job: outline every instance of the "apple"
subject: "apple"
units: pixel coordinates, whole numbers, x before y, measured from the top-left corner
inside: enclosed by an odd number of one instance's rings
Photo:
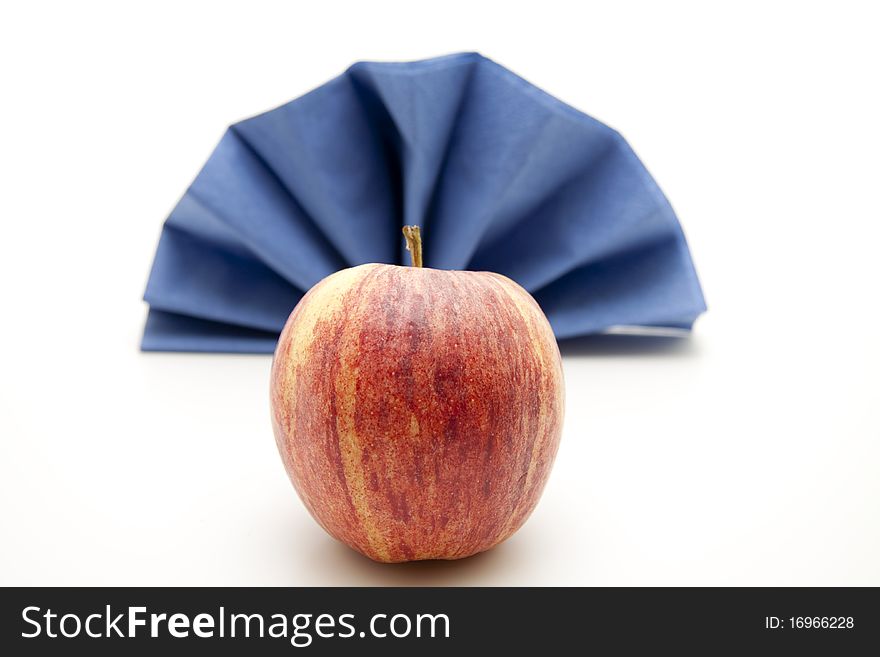
[[[440,270],[421,267],[421,243],[418,227],[404,228],[414,267],[366,264],[338,271],[315,285],[297,304],[280,335],[271,369],[271,405],[274,434],[287,473],[308,511],[329,534],[370,558],[382,562],[462,558],[487,550],[516,533],[535,508],[549,475],[558,448],[563,420],[563,379],[560,354],[551,327],[535,300],[514,281],[496,273]]]

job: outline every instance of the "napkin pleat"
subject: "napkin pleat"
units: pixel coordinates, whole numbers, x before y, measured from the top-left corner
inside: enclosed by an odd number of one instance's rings
[[[368,94],[383,107],[393,125],[396,137],[390,141],[398,148],[397,158],[403,171],[403,224],[419,224],[426,233],[431,231],[429,208],[448,155],[453,133],[466,103],[477,60],[469,57],[450,59],[416,76],[408,69],[363,63],[355,64],[349,69],[349,73],[363,93]]]
[[[592,131],[574,138],[564,135],[548,135],[553,138],[542,139],[534,146],[530,160],[532,164],[526,172],[500,201],[491,222],[487,227],[474,254],[469,262],[468,267],[484,258],[486,253],[498,248],[504,254],[509,234],[517,228],[520,223],[532,221],[541,214],[542,209],[551,205],[558,194],[569,193],[572,187],[580,186],[591,177],[594,171],[603,165],[610,149],[614,148],[613,132],[609,131]],[[563,127],[558,123],[552,123],[557,129]]]
[[[269,331],[280,331],[291,309],[304,294],[257,260],[203,241],[173,227],[161,236],[154,268],[148,283],[145,298],[152,308],[209,320]]]
[[[436,202],[428,219],[430,238],[426,244],[426,262],[431,266],[448,269],[465,269],[497,210],[499,201],[518,188],[519,183],[529,177],[529,172],[542,169],[534,154],[549,118],[545,114],[527,111],[531,104],[508,80],[492,74],[493,69],[481,66],[474,72],[468,99],[462,109],[436,196]]]
[[[272,353],[277,339],[277,333],[244,328],[151,309],[148,315],[141,347],[145,351],[182,352],[266,353]]]
[[[640,326],[690,328],[698,315],[705,310],[705,304],[693,301],[700,291],[695,279],[681,276],[681,268],[691,264],[682,262],[679,236],[671,235],[664,238],[591,264],[569,273],[545,287],[534,292],[534,296],[546,314],[559,339],[600,332],[614,326]]]
[[[347,266],[373,262],[395,261],[398,249],[397,233],[401,225],[395,200],[397,184],[393,167],[389,167],[385,146],[351,81],[343,76],[295,101],[267,113],[239,123],[233,128],[253,149],[273,172],[313,225],[334,248]]]
[[[677,222],[668,204],[654,195],[647,187],[648,182],[629,167],[628,147],[622,141],[614,140],[611,147],[602,151],[603,155],[591,164],[583,174],[546,197],[543,205],[534,209],[511,226],[507,232],[478,252],[469,264],[469,268],[497,271],[515,279],[528,290],[536,290],[578,268],[616,253],[628,250],[677,231]],[[553,257],[535,257],[552,251]]]
[[[346,266],[346,262],[316,228],[297,202],[283,186],[274,172],[241,137],[233,128],[226,133],[215,151],[188,191],[240,236],[243,243],[270,267],[300,289],[308,289],[327,275]]]
[[[166,230],[174,230],[185,233],[195,238],[233,253],[252,258],[259,259],[255,254],[244,245],[242,236],[234,230],[211,210],[199,201],[194,194],[186,193],[172,211],[165,223]]]

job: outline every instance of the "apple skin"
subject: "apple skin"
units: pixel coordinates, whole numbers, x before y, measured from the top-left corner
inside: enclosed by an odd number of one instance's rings
[[[511,279],[492,273],[367,264],[337,272],[318,283],[300,301],[289,318],[277,344],[271,372],[271,409],[275,438],[288,475],[308,510],[329,534],[372,559],[383,562],[463,558],[492,548],[519,529],[537,504],[557,453],[563,421],[564,390],[560,355],[551,327],[534,299]]]

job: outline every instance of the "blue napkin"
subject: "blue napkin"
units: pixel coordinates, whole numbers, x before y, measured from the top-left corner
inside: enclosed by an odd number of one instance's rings
[[[231,126],[164,225],[144,299],[151,305],[141,346],[144,350],[270,353],[291,310],[307,289],[337,269],[369,262],[408,264],[400,228],[405,224],[420,224],[425,242],[424,266],[448,269],[490,270],[509,276],[534,294],[560,339],[633,327],[687,330],[706,307],[684,237],[672,208],[641,162],[619,133],[551,96],[476,52],[405,63],[355,63],[342,75],[292,102]]]

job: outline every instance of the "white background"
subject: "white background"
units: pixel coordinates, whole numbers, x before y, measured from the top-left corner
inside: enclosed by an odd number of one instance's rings
[[[485,584],[536,585],[880,585],[880,316],[880,106],[878,17],[866,3],[735,3],[726,12],[708,3],[589,3],[373,2],[145,3],[139,12],[126,3],[23,3],[0,10],[0,523],[0,584],[221,585]],[[269,357],[140,354],[138,344],[146,309],[140,299],[162,222],[230,123],[294,98],[362,59],[411,59],[476,49],[624,133],[666,192],[685,227],[710,308],[690,340],[669,348],[601,340],[565,350],[568,414],[558,462],[537,512],[514,538],[489,553],[463,561],[386,566],[372,563],[329,539],[305,512],[284,475],[270,429],[267,390]]]

